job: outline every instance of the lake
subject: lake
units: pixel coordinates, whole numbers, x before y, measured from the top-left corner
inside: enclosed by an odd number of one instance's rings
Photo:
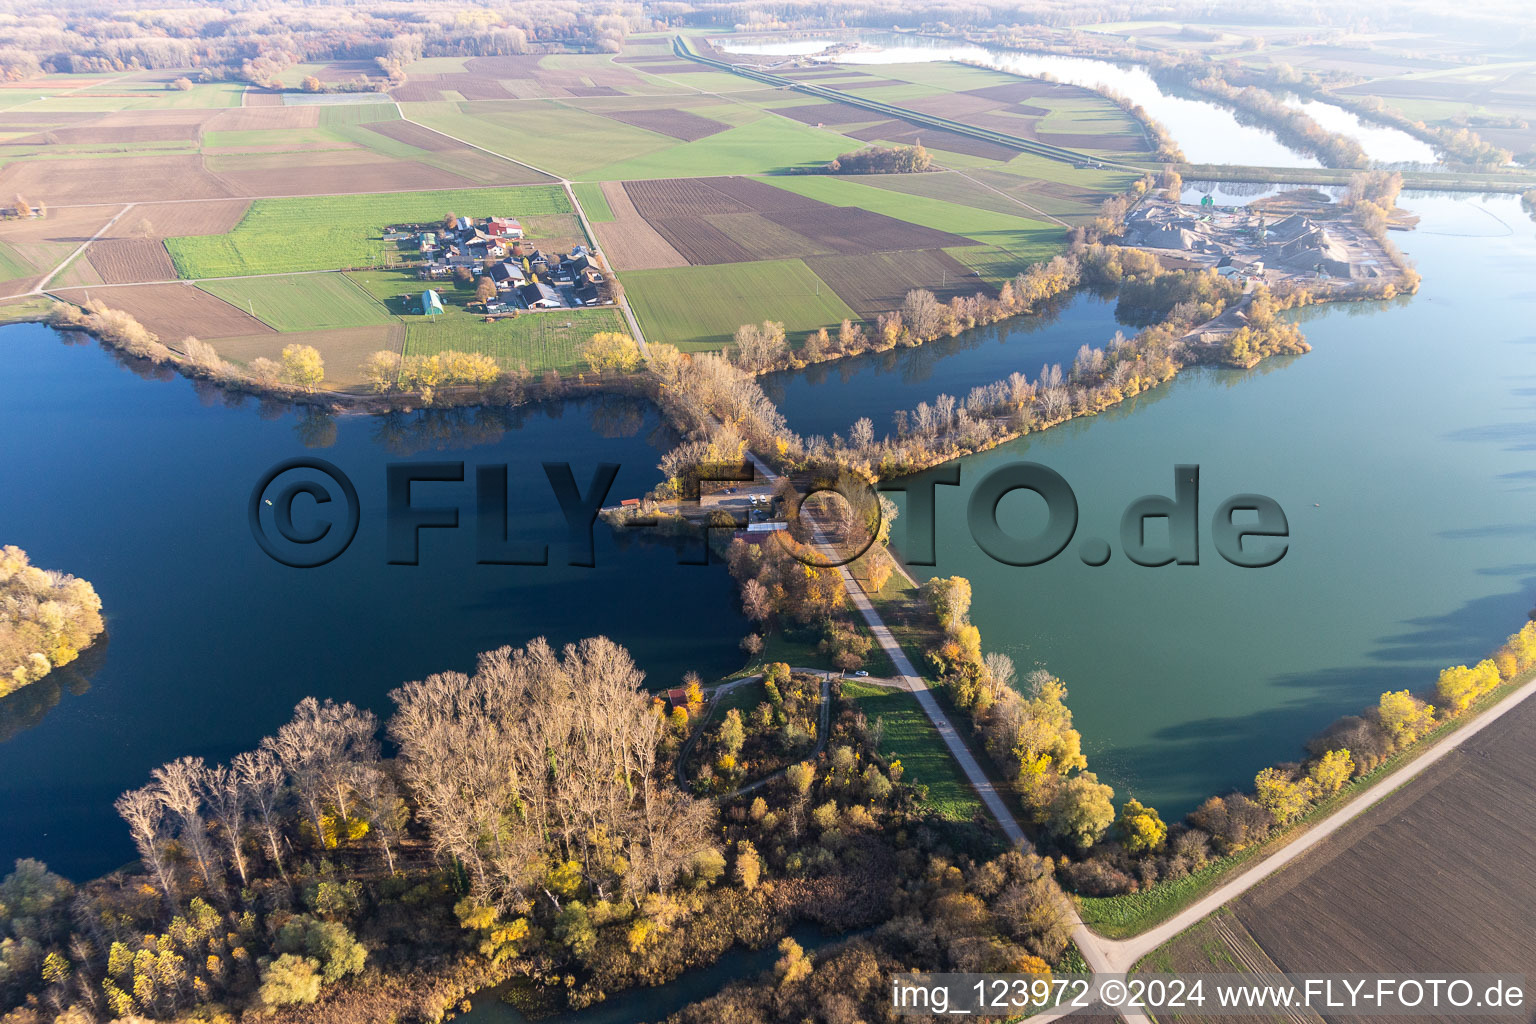
[[[962,461],[962,486],[938,488],[938,564],[916,574],[969,576],[984,649],[1006,651],[1024,671],[1042,665],[1066,680],[1091,766],[1116,787],[1178,817],[1208,795],[1247,784],[1259,767],[1298,756],[1304,739],[1341,715],[1357,712],[1387,689],[1431,690],[1440,667],[1481,658],[1524,622],[1536,598],[1536,231],[1513,197],[1484,199],[1407,195],[1401,204],[1424,218],[1417,232],[1394,235],[1425,275],[1419,295],[1383,303],[1313,307],[1302,316],[1311,354],[1268,361],[1251,371],[1198,368],[1105,414],[1068,423]],[[1076,493],[1081,516],[1075,544],[1047,565],[1021,569],[994,562],[976,546],[964,528],[968,495],[989,470],[1020,459],[1043,463],[1064,476]],[[1118,553],[1102,568],[1088,568],[1076,555],[1086,537],[1118,541],[1120,512],[1142,494],[1172,494],[1174,466],[1200,466],[1201,565],[1143,568]],[[1288,514],[1290,552],[1272,569],[1240,569],[1220,559],[1208,539],[1210,516],[1222,499],[1243,491],[1272,496]],[[1022,537],[1043,523],[1043,502],[1020,491],[1002,500],[1000,522]]]
[[[103,600],[110,640],[79,676],[67,672],[59,705],[46,709],[60,686],[0,701],[0,719],[20,723],[0,751],[0,863],[35,855],[70,877],[87,878],[128,862],[134,851],[110,804],[121,790],[145,783],[151,767],[185,754],[224,760],[277,728],[306,694],[353,701],[386,715],[392,687],[435,671],[472,669],[477,652],[543,635],[558,644],[603,632],[629,648],[651,685],[673,685],[691,668],[712,679],[741,665],[737,642],[748,631],[726,572],[681,564],[669,546],[618,541],[598,523],[594,569],[568,566],[565,526],[540,462],[568,462],[583,489],[599,461],[621,464],[608,500],[641,494],[660,478],[655,463],[672,438],[651,407],[628,399],[595,398],[513,411],[477,410],[317,419],[252,400],[233,400],[164,372],[143,377],[82,336],[22,324],[0,329],[9,369],[1,382],[0,541],[24,547],[37,565],[90,579]],[[416,505],[458,505],[461,529],[422,531],[420,565],[386,565],[384,464],[430,459],[482,464],[508,464],[512,539],[550,541],[550,566],[476,565],[473,484],[418,483]],[[328,459],[354,480],[361,499],[361,528],[347,552],[326,566],[306,571],[279,565],[258,550],[246,518],[250,490],[278,461],[306,454]]]
[[[847,435],[850,425],[861,416],[872,419],[877,436],[892,430],[892,416],[897,409],[910,409],[944,391],[963,400],[972,387],[988,384],[1020,370],[1035,378],[1044,364],[1060,364],[1068,370],[1082,343],[1100,346],[1119,328],[1114,301],[1083,292],[1054,300],[1042,315],[1019,317],[912,348],[900,348],[822,363],[800,370],[766,374],[761,384],[799,434]]]

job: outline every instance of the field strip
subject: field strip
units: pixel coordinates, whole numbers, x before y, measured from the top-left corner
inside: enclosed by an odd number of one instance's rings
[[[993,192],[1027,209],[1036,214],[1065,228],[1071,228],[1066,222],[1015,197],[986,183],[974,178],[960,169],[951,167],[946,169],[951,173]]]
[[[106,232],[123,216],[137,204],[129,202],[116,214],[109,219],[102,227],[37,283],[36,287],[20,295],[41,294],[52,280],[76,259],[82,256],[86,249]]]
[[[1466,724],[1455,729],[1407,763],[1355,796],[1350,802],[1250,868],[1163,923],[1131,939],[1111,940],[1095,936],[1098,947],[1114,971],[1128,971],[1142,957],[1280,870],[1398,790],[1536,692],[1536,679],[1532,679]]]

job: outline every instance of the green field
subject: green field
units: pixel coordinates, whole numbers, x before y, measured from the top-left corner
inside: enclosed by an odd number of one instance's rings
[[[854,147],[846,137],[813,128],[782,117],[765,117],[692,142],[679,142],[658,151],[604,166],[581,176],[594,180],[629,180],[633,179],[769,173],[793,166],[824,163]]]
[[[381,228],[394,223],[438,221],[449,211],[465,216],[483,217],[495,214],[523,217],[572,211],[564,190],[555,186],[518,187],[256,200],[238,226],[227,235],[172,238],[165,242],[180,276],[193,279],[380,266],[399,246],[382,241]]]
[[[588,172],[604,163],[680,145],[676,140],[571,106],[544,100],[518,102],[502,101],[410,103],[403,105],[409,119],[536,168],[570,177],[600,178]]]
[[[405,351],[407,355],[428,355],[448,349],[489,354],[506,370],[525,369],[536,374],[551,369],[570,374],[588,370],[579,350],[595,333],[606,331],[628,333],[621,315],[615,307],[595,309],[564,309],[529,313],[488,323],[476,316],[449,314],[443,317],[413,317],[407,325]]]
[[[900,760],[904,770],[903,783],[927,785],[929,804],[941,815],[952,820],[969,821],[983,809],[981,803],[931,722],[909,693],[847,679],[842,685],[843,695],[854,700],[872,723],[878,718],[884,722],[880,751],[884,757]]]
[[[950,247],[944,251],[978,273],[986,283],[995,289],[1000,287],[1004,281],[1011,279],[1028,268],[1029,263],[1018,258],[1008,251],[989,246]]]
[[[594,223],[611,222],[614,218],[606,198],[598,183],[580,183],[573,186],[576,197],[588,220]]]
[[[203,289],[252,314],[279,331],[299,331],[393,323],[396,319],[385,306],[340,273],[329,273],[234,279],[206,282]]]
[[[1066,231],[1060,226],[1037,220],[974,208],[927,197],[896,192],[826,175],[765,178],[769,184],[834,205],[856,207],[932,228],[962,235],[1007,250],[1027,263],[1049,258],[1061,249]]]
[[[320,125],[327,127],[395,120],[400,118],[399,108],[393,102],[368,102],[330,105],[322,107],[319,114]]]
[[[739,325],[770,320],[782,321],[790,332],[803,332],[860,318],[801,261],[800,259],[634,271],[620,275],[648,340],[674,343],[685,349],[717,348],[728,343]]]
[[[9,244],[0,242],[0,280],[9,280],[29,277],[37,273],[36,269],[26,260]]]

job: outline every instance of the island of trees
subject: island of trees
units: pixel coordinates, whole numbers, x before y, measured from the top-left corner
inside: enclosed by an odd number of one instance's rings
[[[932,157],[919,141],[916,145],[887,147],[873,146],[840,155],[825,165],[815,170],[819,173],[836,174],[881,174],[926,172],[932,169]]]
[[[17,546],[0,547],[0,698],[40,679],[55,669],[70,663],[104,631],[100,600],[90,583],[65,573],[45,570],[31,565],[26,553]]]

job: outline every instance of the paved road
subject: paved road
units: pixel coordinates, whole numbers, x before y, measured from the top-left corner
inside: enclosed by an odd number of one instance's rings
[[[1031,844],[1001,795],[981,767],[909,658],[849,570],[841,565],[838,570],[850,598],[883,651],[889,656],[898,673],[898,684],[914,697],[931,722],[969,781],[1011,842],[1022,846]],[[1088,929],[1069,902],[1068,907],[1073,924],[1072,937],[1091,969],[1097,974],[1111,970],[1110,963],[1100,946],[1102,940]],[[772,482],[778,475],[755,454],[748,452],[758,472]],[[1149,1024],[1146,1018],[1139,1015],[1123,1015],[1128,1024]]]

